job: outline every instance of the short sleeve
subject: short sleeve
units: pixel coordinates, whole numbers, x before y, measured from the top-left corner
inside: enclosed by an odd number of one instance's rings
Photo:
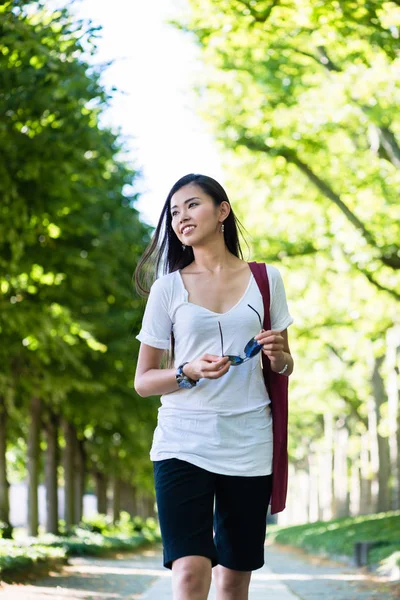
[[[141,342],[153,347],[160,349],[169,349],[170,345],[170,337],[172,329],[172,323],[169,312],[169,297],[166,277],[162,277],[155,281],[151,287],[142,322],[142,326],[140,331],[136,338]]]
[[[267,271],[270,287],[270,308],[271,326],[272,330],[276,330],[283,331],[295,321],[289,312],[283,280],[279,270],[275,267],[268,265],[267,267]]]

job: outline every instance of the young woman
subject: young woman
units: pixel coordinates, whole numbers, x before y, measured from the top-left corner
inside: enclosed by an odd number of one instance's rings
[[[150,456],[154,465],[155,487],[164,552],[164,566],[172,570],[174,600],[205,600],[208,596],[212,570],[219,600],[247,600],[251,572],[263,566],[267,511],[271,496],[272,470],[272,423],[270,401],[263,377],[261,363],[261,351],[268,357],[273,371],[289,376],[293,370],[293,361],[289,349],[287,328],[293,321],[288,311],[283,283],[278,270],[268,264],[267,271],[270,289],[271,331],[262,330],[264,313],[262,297],[248,263],[243,260],[237,233],[237,222],[225,191],[218,182],[208,176],[191,174],[180,179],[169,192],[152,242],[137,267],[135,275],[139,293],[147,292],[140,282],[142,272],[149,272],[148,263],[154,256],[156,273],[163,262],[164,274],[152,283],[140,332],[137,338],[141,342],[135,379],[135,389],[140,396],[162,395]],[[171,368],[161,368],[163,355],[172,343]]]

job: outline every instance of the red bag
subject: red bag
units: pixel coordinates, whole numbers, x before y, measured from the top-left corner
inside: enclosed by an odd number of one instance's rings
[[[286,502],[288,479],[288,460],[287,445],[288,423],[288,377],[272,371],[268,357],[262,352],[263,377],[271,402],[271,408],[273,424],[273,480],[271,502],[271,515],[284,510]],[[263,299],[264,309],[264,319],[263,328],[271,331],[270,308],[270,288],[265,264],[255,262],[248,263],[260,290]]]

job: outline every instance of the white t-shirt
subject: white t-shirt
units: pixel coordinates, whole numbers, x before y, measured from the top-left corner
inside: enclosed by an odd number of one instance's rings
[[[256,356],[237,366],[231,366],[228,372],[218,379],[200,379],[196,386],[190,389],[182,389],[162,395],[158,416],[158,424],[155,430],[150,455],[152,461],[174,458],[178,458],[215,473],[230,475],[253,476],[272,474],[272,421],[270,403],[263,377],[260,351]],[[221,341],[218,320],[223,334],[224,354],[244,356],[244,348],[249,340],[260,332],[260,323],[257,315],[248,305],[257,310],[263,323],[264,314],[262,297],[252,272],[246,290],[241,299],[227,313],[217,313],[188,301],[188,294],[179,270],[162,276],[153,283],[147,302],[140,333],[135,337],[141,342],[159,349],[169,349],[171,330],[175,338],[175,367],[195,359],[206,353],[221,356]],[[270,305],[271,326],[273,330],[284,330],[294,321],[288,310],[283,282],[279,270],[267,264],[271,300]]]

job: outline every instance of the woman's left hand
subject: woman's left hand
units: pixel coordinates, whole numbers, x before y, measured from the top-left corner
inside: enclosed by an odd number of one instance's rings
[[[263,345],[262,352],[269,358],[272,363],[276,363],[281,362],[285,360],[284,349],[284,339],[280,331],[268,330],[261,330],[261,332],[254,337],[258,342],[258,343]]]

